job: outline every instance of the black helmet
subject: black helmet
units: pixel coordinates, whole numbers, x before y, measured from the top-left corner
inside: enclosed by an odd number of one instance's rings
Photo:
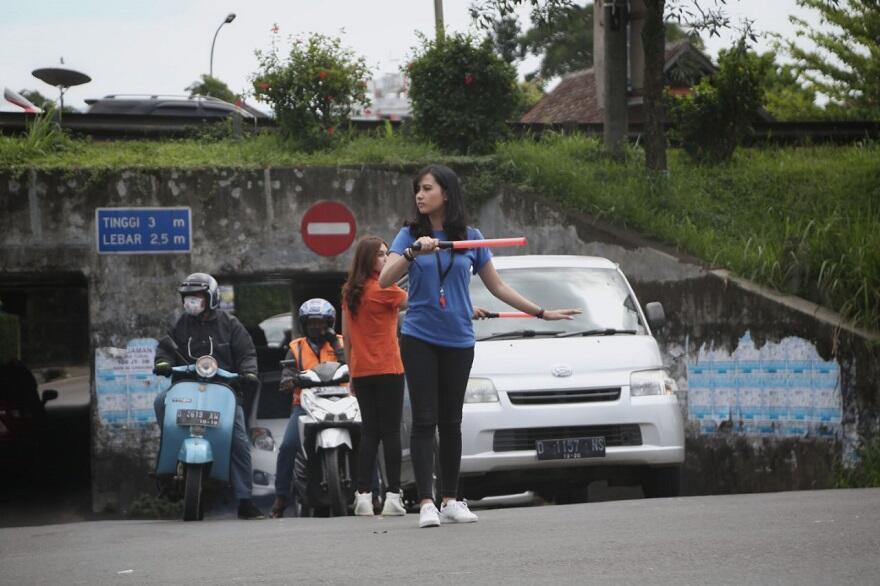
[[[298,315],[302,331],[306,332],[306,323],[309,318],[320,318],[325,320],[327,327],[332,329],[335,326],[336,312],[333,306],[327,301],[321,298],[313,298],[302,304],[299,309]]]
[[[182,298],[188,294],[197,293],[205,293],[208,298],[208,305],[210,309],[216,309],[219,305],[219,289],[217,281],[210,275],[206,273],[194,273],[185,278],[177,289]]]

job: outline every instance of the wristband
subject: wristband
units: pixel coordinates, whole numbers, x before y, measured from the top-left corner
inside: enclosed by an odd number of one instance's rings
[[[410,248],[406,248],[403,253],[403,257],[408,261],[406,262],[414,262],[415,258]]]
[[[538,312],[535,315],[536,318],[540,319],[544,319],[544,315],[545,311],[543,308],[540,308]]]

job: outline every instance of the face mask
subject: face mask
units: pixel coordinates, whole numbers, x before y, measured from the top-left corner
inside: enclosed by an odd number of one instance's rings
[[[196,296],[186,296],[183,300],[184,311],[191,316],[196,316],[202,313],[205,308],[205,303],[203,298]]]

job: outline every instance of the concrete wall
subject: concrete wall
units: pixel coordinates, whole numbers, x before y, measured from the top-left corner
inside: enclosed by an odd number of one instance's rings
[[[195,270],[230,276],[346,271],[352,251],[330,258],[316,255],[301,242],[300,223],[307,207],[322,199],[342,201],[354,211],[360,235],[373,232],[391,240],[410,209],[410,178],[414,169],[364,168],[289,168],[257,170],[220,169],[105,172],[94,171],[0,174],[0,275],[81,271],[88,281],[92,355],[98,364],[93,375],[93,508],[98,511],[123,505],[151,485],[148,476],[157,448],[158,430],[149,417],[155,382],[136,361],[145,339],[159,336],[178,310],[174,290],[181,277]],[[777,299],[767,292],[641,240],[636,235],[604,226],[585,216],[563,214],[537,196],[506,189],[474,211],[474,222],[488,238],[524,234],[531,241],[527,252],[601,255],[620,263],[642,302],[663,301],[671,325],[658,335],[667,362],[681,388],[682,409],[688,417],[688,459],[685,476],[686,490],[695,493],[828,487],[836,464],[850,457],[857,438],[878,426],[878,380],[880,353],[862,335],[838,327],[833,316],[799,300]],[[150,255],[97,255],[95,240],[95,207],[189,206],[192,210],[193,248],[190,254]],[[130,402],[127,419],[115,420],[110,415],[114,407],[103,390],[125,387]],[[109,364],[128,371],[127,379],[104,380]]]

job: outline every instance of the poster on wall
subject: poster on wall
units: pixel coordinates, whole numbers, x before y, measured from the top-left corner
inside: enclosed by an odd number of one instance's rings
[[[125,348],[104,347],[96,350],[95,376],[98,413],[102,423],[110,425],[135,426],[151,424],[155,422],[153,403],[157,393],[171,385],[166,377],[157,377],[151,373],[158,341],[149,337],[130,340]]]
[[[235,302],[234,285],[219,285],[218,289],[219,295],[219,309],[228,312],[235,312]]]
[[[714,434],[723,430],[751,436],[816,437],[835,437],[839,434],[842,415],[839,365],[834,361],[823,360],[813,344],[800,338],[788,337],[777,343],[769,342],[757,349],[748,331],[740,340],[737,348],[732,354],[722,350],[700,350],[696,360],[688,361],[688,412],[690,420],[698,422],[701,434]]]

